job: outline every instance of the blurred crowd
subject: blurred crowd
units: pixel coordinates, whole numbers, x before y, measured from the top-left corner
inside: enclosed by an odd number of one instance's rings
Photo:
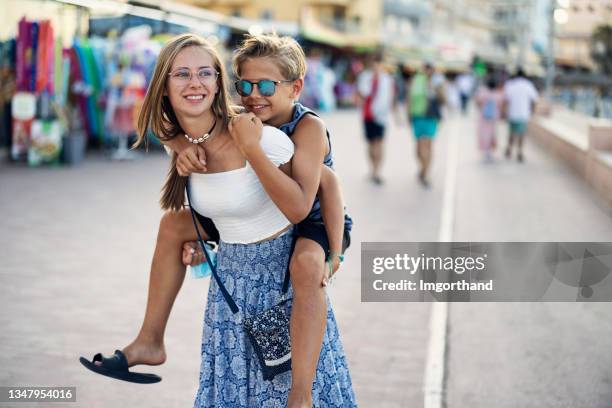
[[[0,43],[0,143],[9,146],[12,160],[27,160],[32,166],[43,163],[78,162],[86,146],[96,146],[114,150],[113,157],[119,159],[129,158],[128,145],[135,132],[135,122],[161,46],[172,34],[154,34],[149,25],[131,27],[122,31],[111,30],[103,36],[93,34],[88,38],[75,38],[71,47],[63,48],[48,21],[29,21],[21,19],[17,37]],[[368,106],[368,93],[377,87],[376,116],[363,128],[370,145],[369,155],[373,164],[372,179],[377,183],[381,182],[378,171],[382,148],[378,141],[385,130],[375,126],[387,122],[379,111],[392,110],[409,115],[412,132],[418,140],[417,155],[423,166],[419,178],[424,185],[428,185],[427,173],[437,124],[445,115],[466,114],[471,101],[475,101],[485,120],[479,124],[480,143],[489,159],[486,146],[495,144],[493,122],[506,117],[510,99],[506,90],[511,76],[504,66],[489,65],[475,56],[471,65],[461,70],[435,66],[433,60],[399,64],[378,50],[368,52],[327,46],[303,39],[301,44],[306,52],[308,69],[300,102],[319,112]],[[590,87],[573,86],[556,89],[553,95],[556,101],[589,115],[612,115],[612,97]],[[226,41],[217,41],[215,45],[229,68],[234,44],[241,39],[236,37]],[[373,78],[383,78],[382,82],[373,87]],[[375,66],[380,76],[367,74]],[[381,102],[382,95],[389,98],[389,103]],[[523,160],[518,139],[519,159]],[[512,131],[521,130],[521,126],[513,126]],[[527,80],[521,70],[519,76]]]
[[[472,69],[461,72],[438,70],[432,62],[423,62],[421,68],[414,70],[402,66],[391,70],[379,54],[366,59],[364,70],[359,73],[357,79],[356,101],[361,108],[364,134],[368,144],[368,155],[371,167],[371,179],[374,184],[384,184],[380,172],[383,159],[383,144],[388,121],[393,114],[406,115],[416,146],[416,155],[419,165],[418,180],[426,188],[430,186],[429,170],[432,161],[434,141],[438,130],[439,123],[447,117],[461,114],[467,117],[471,105],[475,111],[478,145],[485,163],[494,161],[493,153],[499,143],[497,139],[497,129],[501,121],[507,121],[509,136],[503,154],[508,159],[515,157],[520,164],[524,161],[523,144],[528,122],[534,111],[539,94],[534,84],[520,67],[511,75],[503,69],[483,69],[475,65]]]

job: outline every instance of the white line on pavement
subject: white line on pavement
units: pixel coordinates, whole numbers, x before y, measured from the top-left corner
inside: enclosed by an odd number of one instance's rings
[[[455,132],[449,132],[448,135],[449,139],[449,143],[447,155],[447,162],[441,214],[441,221],[438,238],[439,242],[451,242],[454,223],[454,208],[456,185],[456,178],[458,154],[458,144]]]
[[[430,324],[430,332],[428,350],[425,372],[424,397],[424,408],[441,408],[445,406],[444,401],[444,384],[445,362],[446,335],[448,307],[448,303],[444,302],[434,302],[432,306]]]
[[[445,376],[446,341],[447,334],[448,302],[433,302],[430,321],[430,332],[427,357],[425,369],[424,392],[424,408],[443,408],[445,404],[444,386]],[[458,143],[455,133],[448,133],[449,141],[446,171],[441,214],[441,221],[438,239],[441,242],[451,242],[453,233],[457,162],[458,158]]]

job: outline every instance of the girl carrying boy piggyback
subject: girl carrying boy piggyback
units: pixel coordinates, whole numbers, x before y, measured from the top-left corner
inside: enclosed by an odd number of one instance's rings
[[[223,191],[197,191],[198,177],[222,176],[235,171],[253,171],[269,198],[293,227],[293,249],[289,265],[293,297],[290,328],[292,369],[290,373],[281,374],[265,384],[252,351],[245,343],[244,334],[224,330],[224,322],[231,314],[222,296],[218,296],[218,286],[212,281],[205,315],[200,380],[196,406],[219,406],[236,391],[241,396],[233,406],[262,406],[263,402],[278,401],[280,406],[299,407],[323,406],[351,407],[356,405],[349,374],[333,313],[324,289],[330,276],[337,270],[350,241],[351,218],[345,214],[337,179],[331,169],[333,165],[329,135],[319,116],[295,101],[302,91],[306,66],[303,50],[293,39],[274,35],[248,37],[234,54],[233,67],[239,79],[235,85],[247,113],[236,115],[226,110],[231,118],[224,129],[222,114],[213,102],[212,115],[201,113],[209,135],[204,143],[194,144],[186,140],[189,133],[175,104],[170,103],[174,115],[167,115],[168,121],[178,120],[177,132],[162,139],[175,152],[162,203],[167,212],[162,219],[152,266],[147,310],[140,333],[131,344],[113,356],[94,359],[93,371],[130,381],[129,367],[138,364],[158,365],[165,361],[163,335],[172,305],[184,278],[185,266],[203,262],[203,254],[198,252],[189,211],[181,208],[186,176],[194,178],[194,196],[222,195]],[[182,95],[195,107],[200,85],[205,99],[215,91],[215,100],[225,94],[223,68],[211,47],[203,40],[181,41],[175,39],[164,47],[175,47],[177,52],[160,54],[159,66],[163,55],[170,55],[167,89],[168,93],[177,69],[195,70],[198,78],[190,72]],[[219,269],[221,280],[235,272],[223,261],[243,253],[244,259],[233,259],[234,268],[251,270],[249,279],[264,281],[267,277],[258,275],[258,265],[249,265],[249,248],[273,248],[274,243],[285,238],[284,230],[269,238],[270,245],[261,247],[261,241],[246,243],[244,251],[223,238],[236,235],[212,210],[208,220],[205,199],[200,206],[195,198],[194,204],[205,239],[220,238]],[[294,154],[286,166],[270,152],[268,130],[263,124],[279,128],[293,143]],[[219,172],[225,159],[235,149],[247,161],[246,166]],[[217,74],[217,90],[206,88],[203,68],[212,66]],[[235,289],[234,298],[243,296],[256,303],[266,298]],[[194,49],[203,50],[213,62],[196,53],[188,54]],[[237,348],[230,345],[236,341],[244,345]],[[267,290],[262,282],[257,290]],[[120,373],[114,373],[118,360]]]

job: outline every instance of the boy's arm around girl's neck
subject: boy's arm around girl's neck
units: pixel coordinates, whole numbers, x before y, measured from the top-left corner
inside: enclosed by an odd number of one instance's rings
[[[271,162],[259,144],[253,144],[243,152],[259,178],[266,192],[291,223],[296,224],[304,220],[311,210],[320,182],[322,163],[326,152],[327,144],[326,130],[322,121],[318,118],[311,115],[307,116],[301,120],[291,138],[295,146],[295,150],[291,165],[290,177]]]

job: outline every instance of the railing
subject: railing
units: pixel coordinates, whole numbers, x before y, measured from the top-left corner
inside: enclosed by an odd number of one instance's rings
[[[563,88],[556,91],[553,96],[554,101],[574,111],[585,114],[589,116],[612,119],[612,95],[606,95],[602,96],[596,89],[587,87],[578,87],[574,88]]]
[[[612,206],[612,121],[604,119],[597,119],[575,112],[570,111],[558,105],[552,107],[552,111],[548,108],[543,110],[549,112],[547,116],[536,115],[529,124],[529,135],[553,155],[564,161],[591,185],[608,203]]]

